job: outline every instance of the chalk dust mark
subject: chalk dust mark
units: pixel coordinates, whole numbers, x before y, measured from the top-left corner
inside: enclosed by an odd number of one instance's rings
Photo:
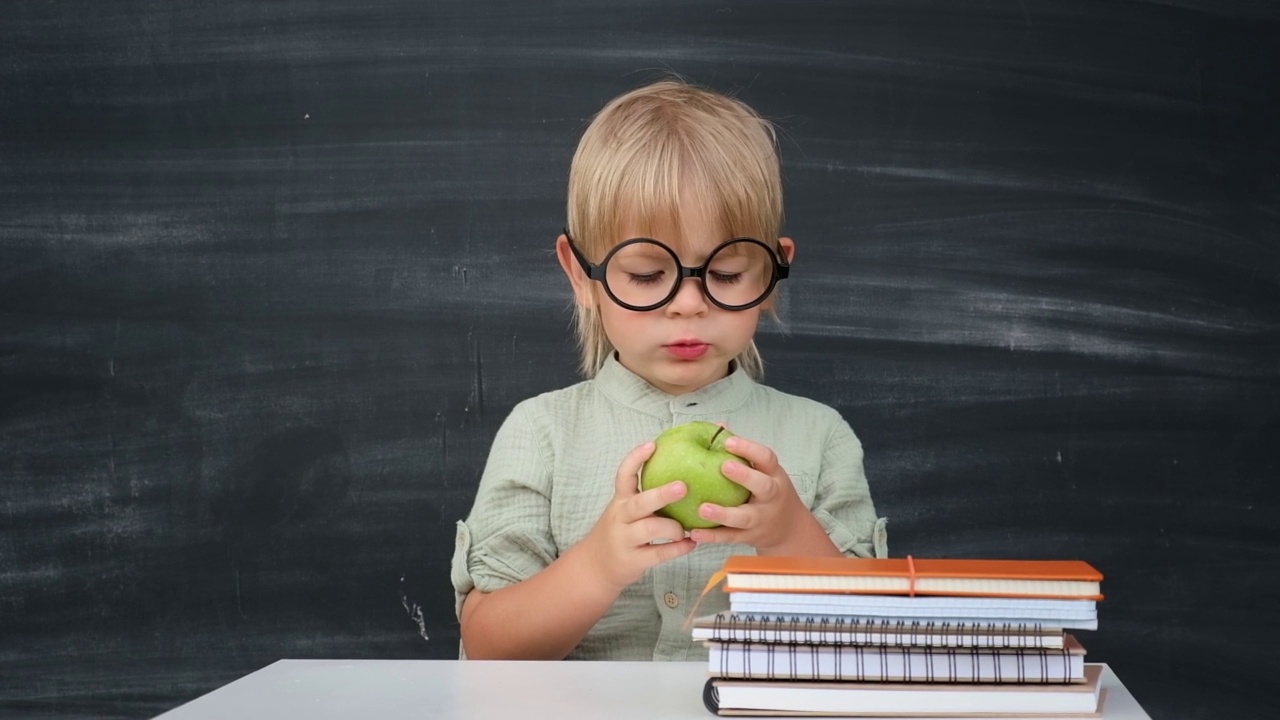
[[[109,374],[114,380],[116,373],[116,356],[118,352],[118,346],[120,334],[121,322],[121,316],[117,315],[111,355],[109,359]]]
[[[472,386],[472,398],[478,417],[483,417],[484,411],[483,362],[481,350],[473,332],[469,334],[474,372]]]
[[[242,600],[240,580],[240,575],[238,565],[238,561],[233,561],[233,572],[235,585],[236,599],[236,604],[237,612],[241,618],[246,618],[242,606]]]
[[[116,410],[116,403],[114,397],[114,387],[116,375],[116,358],[118,351],[121,323],[121,316],[117,315],[115,330],[108,365],[109,373],[111,380],[108,391],[109,404],[112,420],[112,431],[108,433],[110,447],[108,460],[109,472],[113,489],[116,485],[117,477],[115,457],[117,452],[117,444],[114,437]]]
[[[424,640],[429,641],[430,639],[425,627],[425,621],[421,605],[415,602],[410,602],[404,588],[404,582],[405,578],[403,574],[401,577],[401,601],[407,615],[418,627],[418,633]]]
[[[114,431],[108,434],[110,446],[108,461],[109,471],[112,483],[113,488],[117,480],[116,464],[115,459],[117,448],[117,444],[114,437]]]
[[[441,467],[442,471],[447,465],[448,460],[447,455],[448,450],[447,427],[442,413],[436,413],[436,421],[439,427],[439,439],[440,447]]]

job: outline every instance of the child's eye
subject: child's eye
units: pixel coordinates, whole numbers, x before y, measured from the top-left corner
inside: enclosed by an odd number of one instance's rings
[[[645,286],[656,284],[660,282],[664,273],[660,272],[655,272],[642,274],[628,273],[629,280],[632,284]]]
[[[718,284],[731,285],[741,282],[743,273],[728,273],[711,271],[707,273],[708,277]]]

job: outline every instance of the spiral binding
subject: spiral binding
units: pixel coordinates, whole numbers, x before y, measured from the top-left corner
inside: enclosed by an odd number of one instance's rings
[[[1045,637],[1061,635],[1041,623],[1021,623],[1001,622],[979,623],[878,619],[837,616],[795,616],[762,614],[720,613],[714,616],[711,626],[713,639],[726,642],[755,643],[777,642],[783,636],[789,644],[893,646],[931,646],[947,648],[972,647],[1006,649],[1029,648],[1043,648]]]

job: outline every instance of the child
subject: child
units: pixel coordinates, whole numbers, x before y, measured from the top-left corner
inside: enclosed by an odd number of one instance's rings
[[[585,381],[516,405],[495,438],[472,511],[459,527],[451,577],[457,596],[463,658],[667,660],[705,659],[706,651],[681,624],[710,576],[731,554],[885,556],[884,520],[877,520],[863,470],[861,445],[835,409],[759,385],[763,365],[752,339],[762,310],[773,312],[773,287],[788,271],[795,243],[779,234],[782,210],[779,164],[772,127],[742,102],[676,81],[662,81],[624,94],[607,104],[585,131],[572,162],[568,190],[568,228],[556,241],[557,256],[574,292]],[[636,476],[661,430],[693,419],[723,423],[736,434],[728,448],[751,464],[726,463],[725,474],[751,491],[751,500],[737,509],[703,504],[700,515],[723,526],[686,534],[676,521],[652,514],[687,491],[681,482],[639,493]],[[699,615],[725,608],[723,593],[713,592],[701,603]]]

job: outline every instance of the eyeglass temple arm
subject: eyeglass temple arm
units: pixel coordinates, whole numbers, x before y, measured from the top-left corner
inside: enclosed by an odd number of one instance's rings
[[[567,227],[562,230],[574,256],[589,279],[603,282],[605,277],[604,267],[591,264],[589,260],[577,247]]]

